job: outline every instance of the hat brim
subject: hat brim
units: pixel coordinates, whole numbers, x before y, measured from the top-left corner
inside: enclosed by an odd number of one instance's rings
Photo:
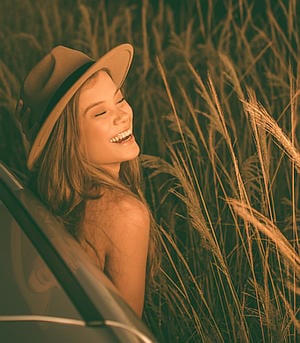
[[[133,47],[129,44],[122,44],[109,51],[93,64],[67,91],[52,109],[37,135],[32,145],[27,161],[27,166],[30,170],[39,157],[46,144],[55,124],[62,113],[65,107],[72,97],[88,78],[101,69],[107,69],[109,72],[117,88],[121,87],[126,77],[133,58]]]

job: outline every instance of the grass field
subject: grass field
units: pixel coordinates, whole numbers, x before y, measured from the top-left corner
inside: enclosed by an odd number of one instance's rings
[[[299,140],[300,50],[299,3],[295,0],[285,1],[207,0],[173,1],[169,0],[111,1],[7,0],[0,3],[0,157],[14,168],[23,168],[22,143],[17,120],[13,115],[20,83],[27,70],[54,45],[63,44],[83,50],[95,58],[119,43],[130,42],[135,46],[136,56],[127,82],[126,93],[135,113],[135,132],[143,151],[142,160],[147,198],[159,226],[159,235],[163,252],[163,259],[156,286],[147,295],[144,319],[161,342],[296,342],[300,335],[300,319],[299,306],[300,284],[299,232],[300,224],[300,149]]]

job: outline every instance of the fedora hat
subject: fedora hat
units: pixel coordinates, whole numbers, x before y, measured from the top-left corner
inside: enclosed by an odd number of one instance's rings
[[[85,81],[96,72],[102,69],[107,69],[117,88],[120,88],[125,79],[131,64],[133,56],[133,47],[126,43],[118,46],[109,51],[99,59],[95,61],[85,54],[80,51],[63,46],[57,46],[54,48],[34,66],[25,79],[21,88],[21,98],[23,101],[23,109],[30,108],[30,119],[26,124],[24,118],[23,129],[31,146],[27,159],[27,168],[32,169],[46,144],[54,126],[68,102]]]

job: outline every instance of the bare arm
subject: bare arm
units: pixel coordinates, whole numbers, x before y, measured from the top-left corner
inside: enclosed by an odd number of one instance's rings
[[[89,219],[89,224],[85,228],[92,233],[91,239],[99,256],[105,254],[104,271],[114,284],[124,299],[140,317],[142,315],[144,300],[146,269],[150,225],[149,212],[145,205],[130,195],[118,194],[105,194],[101,199],[93,201],[89,201],[87,207]]]
[[[136,199],[131,198],[122,201],[119,205],[111,222],[110,232],[112,240],[108,250],[106,268],[107,273],[120,292],[122,296],[140,317],[143,311],[145,287],[146,267],[148,249],[149,231],[150,223],[149,214],[145,206]]]

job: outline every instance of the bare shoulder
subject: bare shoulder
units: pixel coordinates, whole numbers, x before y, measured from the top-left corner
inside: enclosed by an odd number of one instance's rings
[[[150,218],[149,211],[146,205],[134,196],[120,191],[107,191],[100,199],[87,201],[87,211],[89,212],[89,216],[94,220],[104,233],[116,243],[124,239],[130,239],[134,236],[137,237],[145,235],[148,235],[150,224]]]
[[[109,199],[110,209],[116,216],[117,219],[120,215],[121,218],[129,218],[133,219],[134,218],[140,221],[149,221],[149,212],[145,204],[138,199],[131,195],[119,192],[112,192]]]
[[[120,230],[132,230],[144,228],[147,229],[149,225],[149,212],[147,206],[138,199],[131,195],[116,191],[114,191],[107,195],[107,213],[110,215],[112,227],[113,230],[118,232]]]

